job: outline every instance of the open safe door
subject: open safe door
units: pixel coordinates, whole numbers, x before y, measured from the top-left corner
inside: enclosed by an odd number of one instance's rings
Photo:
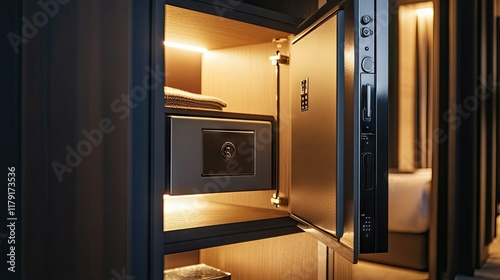
[[[291,216],[299,222],[299,226],[355,264],[359,253],[387,252],[388,184],[387,174],[388,166],[388,108],[388,0],[330,1],[302,25],[301,31],[292,41],[291,75],[292,113],[292,182],[290,194]]]

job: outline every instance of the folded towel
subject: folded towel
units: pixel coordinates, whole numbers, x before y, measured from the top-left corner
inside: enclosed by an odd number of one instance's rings
[[[164,106],[174,108],[194,109],[217,110],[221,110],[227,106],[226,102],[216,97],[197,94],[182,90],[170,87],[164,87],[165,102]]]

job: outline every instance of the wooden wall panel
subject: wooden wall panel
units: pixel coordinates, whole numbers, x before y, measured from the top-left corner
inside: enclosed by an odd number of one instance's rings
[[[227,18],[181,8],[170,5],[165,5],[165,40],[171,42],[184,44],[206,48],[210,50],[219,49],[224,49],[239,46],[244,46],[269,42],[274,38],[279,37],[287,36],[288,34],[284,32]]]
[[[305,233],[298,234],[243,243],[209,249],[201,250],[200,255],[200,262],[207,264],[231,273],[232,275],[232,280],[248,279],[273,280],[282,280],[298,279],[311,280],[318,279],[318,245],[317,240]]]
[[[166,255],[164,257],[164,269],[176,268],[179,267],[197,264],[199,263],[199,250],[195,250],[197,251],[190,251],[181,253]]]
[[[196,93],[201,93],[201,61],[202,55],[201,53],[169,47],[165,47],[165,85],[176,88]]]
[[[331,274],[329,275],[333,275],[333,279],[352,279],[353,271],[353,264],[339,254],[330,249],[329,252],[329,256],[333,261],[333,270]]]
[[[276,50],[273,43],[269,43],[253,45],[210,51],[203,55],[202,64],[202,90],[203,94],[215,96],[222,98],[229,104],[225,111],[271,115],[276,115],[276,103],[275,98],[276,92],[274,68],[268,57],[274,55]]]

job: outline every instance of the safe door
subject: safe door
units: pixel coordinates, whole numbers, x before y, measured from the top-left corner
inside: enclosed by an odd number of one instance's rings
[[[388,162],[387,158],[388,118],[388,5],[386,0],[352,1],[330,1],[301,26],[302,31],[292,40],[291,50],[292,128],[292,176],[290,196],[291,216],[298,221],[299,226],[351,261],[356,263],[359,253],[387,252],[387,248]]]

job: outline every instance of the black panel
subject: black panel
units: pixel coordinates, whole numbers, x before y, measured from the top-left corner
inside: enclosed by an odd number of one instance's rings
[[[448,187],[448,260],[447,272],[449,278],[453,278],[459,274],[473,276],[475,268],[477,227],[476,219],[478,187],[477,182],[478,169],[477,144],[477,110],[470,110],[467,119],[455,113],[450,117],[450,139],[448,165],[450,171]],[[476,92],[478,72],[477,65],[477,2],[467,1],[450,1],[450,9],[453,22],[449,25],[451,32],[450,53],[455,54],[451,57],[450,66],[450,82],[451,86],[450,95],[450,107],[459,109],[461,105],[468,109],[467,100],[477,100]]]
[[[242,0],[242,2],[255,6],[281,13],[293,16],[299,18],[304,19],[308,17],[312,14],[318,9],[318,5],[317,1],[302,0],[286,1],[288,0],[282,1],[273,0],[275,1],[263,0]]]
[[[203,172],[202,176],[231,176],[254,175],[255,152],[255,131],[232,131],[210,130],[203,130]]]
[[[163,45],[165,20],[165,6],[163,0],[150,0],[146,1],[132,1],[132,18],[133,26],[128,28],[131,43],[133,64],[130,74],[132,82],[129,89],[133,99],[142,100],[138,89],[151,86],[147,96],[131,113],[132,146],[130,150],[134,159],[130,164],[131,171],[127,173],[134,179],[129,189],[129,202],[133,206],[129,213],[129,228],[130,226],[128,264],[130,268],[130,275],[137,279],[149,279],[156,280],[163,279],[164,260],[161,245],[163,241],[162,227],[163,223],[163,196],[165,180],[164,164],[165,138],[164,132],[165,122],[163,105],[164,101],[163,91],[164,79],[164,49]],[[146,77],[150,78],[149,83],[145,81]]]
[[[360,54],[359,59],[359,71],[361,72],[359,86],[361,98],[360,103],[360,151],[362,156],[360,164],[362,169],[361,174],[361,185],[368,184],[367,189],[360,191],[360,253],[368,253],[387,252],[388,248],[388,133],[389,123],[388,119],[389,85],[389,20],[386,15],[389,11],[388,1],[374,1],[373,11],[367,3],[359,6],[359,12],[357,21],[362,23],[358,28],[360,32],[358,50]],[[364,171],[366,176],[362,176]]]

